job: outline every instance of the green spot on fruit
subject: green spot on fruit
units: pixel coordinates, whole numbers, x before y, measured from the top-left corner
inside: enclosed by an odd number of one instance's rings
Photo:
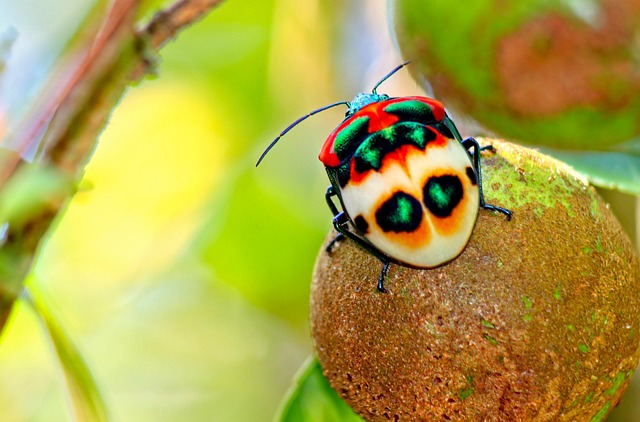
[[[591,319],[594,323],[597,319],[597,311],[594,311],[591,316]]]
[[[531,309],[533,305],[533,302],[528,297],[523,295],[521,298],[522,302],[526,309]]]
[[[474,391],[474,388],[472,387],[468,387],[470,388],[462,389],[460,391],[459,396],[461,400],[464,400],[472,395]]]
[[[459,395],[460,399],[463,400],[467,398],[473,394],[474,392],[473,381],[474,383],[474,377],[471,375],[466,375],[466,380],[469,385],[467,388],[464,388],[460,390]]]
[[[582,250],[583,253],[588,254],[591,252],[591,248],[589,246],[585,246]]]
[[[593,397],[594,393],[592,390],[590,393],[588,393],[584,400],[584,403],[589,403]]]
[[[599,422],[603,420],[605,420],[604,419],[608,413],[611,406],[611,402],[607,401],[603,407],[590,419],[590,422]]]
[[[605,251],[604,250],[601,239],[600,235],[598,235],[596,243],[596,251],[601,252]]]
[[[555,289],[553,295],[554,299],[558,300],[558,301],[562,299],[561,290],[561,286],[562,285],[558,284]]]
[[[498,268],[501,268],[503,265],[502,261],[498,260],[496,264]]]
[[[482,320],[481,323],[484,327],[491,328],[495,328],[495,326],[490,322],[486,320]]]
[[[590,349],[589,346],[583,343],[578,346],[579,351],[583,353],[588,353]]]
[[[530,314],[526,314],[523,316],[523,320],[526,322],[530,322],[532,319],[532,315]]]
[[[497,346],[498,342],[496,339],[485,333],[483,336],[488,342],[495,346],[496,344]]]
[[[572,324],[568,324],[567,327],[568,330],[572,332],[576,331],[575,330],[575,328]]]
[[[597,199],[594,197],[591,202],[590,208],[590,212],[592,216],[592,217],[600,219],[601,215]]]
[[[627,377],[627,375],[623,372],[619,372],[614,378],[612,381],[612,386],[606,390],[605,389],[604,394],[609,396],[613,396],[620,387]]]

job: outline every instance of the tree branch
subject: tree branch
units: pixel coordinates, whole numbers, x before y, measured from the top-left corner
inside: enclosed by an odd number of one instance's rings
[[[22,147],[19,155],[0,155],[0,196],[8,191],[7,186],[20,175],[22,169],[29,166],[19,156],[37,146],[38,152],[32,166],[47,168],[60,174],[61,178],[74,180],[78,178],[96,145],[97,139],[113,109],[129,84],[140,79],[149,69],[148,49],[158,49],[181,30],[199,19],[221,2],[221,0],[179,0],[173,5],[155,15],[147,26],[140,30],[135,31],[135,19],[140,4],[140,0],[115,0],[104,18],[98,21],[93,15],[79,31],[80,35],[89,34],[75,43],[80,47],[72,50],[58,62],[58,69],[41,98],[14,135]],[[72,195],[69,190],[56,188],[52,191],[36,192],[38,207],[18,224],[13,221],[0,221],[0,330],[2,328],[10,309],[31,266],[37,249],[53,220],[59,213]],[[0,220],[5,217],[0,203]]]

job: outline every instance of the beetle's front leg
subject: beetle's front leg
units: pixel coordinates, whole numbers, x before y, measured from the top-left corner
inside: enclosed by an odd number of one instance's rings
[[[337,194],[332,184],[327,189],[325,195],[325,199],[329,208],[330,208],[331,212],[334,217],[338,215],[340,211],[338,209],[333,200],[333,197],[338,195]]]
[[[495,152],[495,150],[491,144],[482,148],[474,138],[470,137],[465,139],[461,142],[464,148],[468,150],[473,149],[473,153],[469,152],[472,158],[477,177],[477,181],[479,192],[479,196],[480,206],[485,209],[492,211],[496,211],[504,214],[509,222],[513,213],[509,210],[501,207],[491,205],[486,203],[484,198],[482,182],[482,178],[480,158],[480,152],[484,150]]]
[[[333,186],[331,184],[327,189],[325,195],[325,199],[334,217],[335,217],[340,213],[338,209],[333,200],[333,197],[337,195]],[[331,254],[335,244],[340,241],[344,238],[343,234],[339,232],[329,243],[324,250],[328,253]]]

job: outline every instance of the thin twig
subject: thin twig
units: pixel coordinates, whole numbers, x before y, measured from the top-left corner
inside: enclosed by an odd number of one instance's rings
[[[151,47],[155,48],[159,48],[175,36],[178,31],[186,26],[194,23],[201,18],[208,12],[222,3],[222,0],[179,0],[170,7],[157,13],[151,20],[139,33],[148,39]]]

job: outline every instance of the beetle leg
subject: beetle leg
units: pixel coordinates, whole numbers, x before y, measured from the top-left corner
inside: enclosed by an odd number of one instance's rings
[[[345,237],[342,233],[338,233],[328,244],[325,248],[325,251],[330,255],[333,251],[333,247]]]
[[[387,291],[384,287],[384,280],[388,272],[389,267],[390,263],[389,261],[383,261],[383,267],[380,275],[378,281],[377,290],[382,293],[387,293]]]
[[[473,153],[469,152],[473,160],[473,164],[476,171],[479,193],[480,207],[492,211],[496,211],[504,214],[509,222],[513,213],[509,210],[501,207],[491,205],[486,203],[484,197],[482,185],[482,180],[480,158],[480,152],[484,150],[495,152],[495,149],[490,145],[482,147],[479,144],[474,138],[470,137],[465,139],[461,142],[464,148],[468,150],[473,149]]]
[[[334,188],[331,184],[327,189],[325,195],[326,202],[332,213],[335,218],[339,213],[338,209],[334,202],[332,198],[337,195]],[[335,244],[342,240],[345,236],[341,233],[338,233],[329,243],[324,250],[331,255],[333,248]]]
[[[338,215],[339,213],[338,209],[334,202],[332,198],[337,195],[333,186],[334,185],[330,185],[327,189],[325,194],[325,198],[328,205],[334,217]]]
[[[345,212],[339,212],[333,219],[334,228],[342,235],[350,239],[366,251],[380,260],[383,264],[383,268],[378,280],[377,288],[379,292],[386,293],[387,291],[384,287],[384,282],[390,263],[390,259],[380,251],[364,239],[350,230],[348,227],[349,218]]]

